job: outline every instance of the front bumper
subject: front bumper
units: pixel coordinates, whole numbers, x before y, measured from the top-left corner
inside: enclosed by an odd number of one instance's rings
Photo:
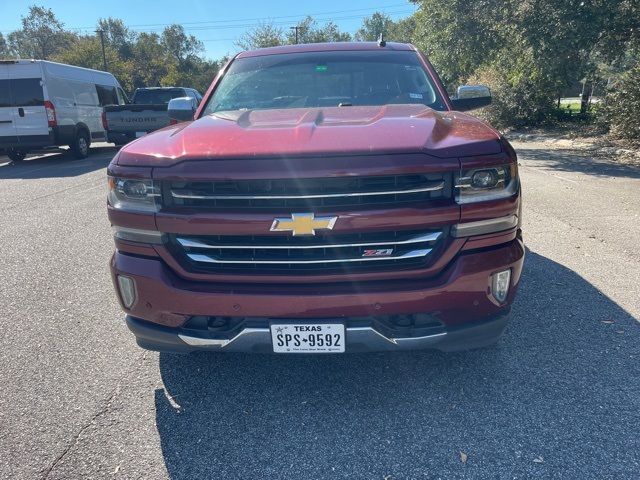
[[[347,328],[347,351],[435,348],[446,350],[479,347],[495,341],[503,330],[507,311],[517,292],[524,256],[524,248],[520,238],[498,246],[461,253],[435,277],[422,280],[299,285],[293,284],[218,284],[186,280],[176,275],[161,259],[131,255],[116,251],[112,259],[111,270],[115,285],[116,275],[126,275],[135,281],[136,301],[128,311],[127,322],[142,347],[154,350],[187,352],[197,350],[236,351],[271,351],[268,323],[270,319],[294,319],[300,322],[315,322],[328,319],[344,321]],[[355,325],[350,319],[412,314],[427,313],[442,324],[442,330],[428,335],[409,334],[400,336],[383,332],[371,325]],[[258,318],[264,321],[258,328],[253,327],[232,336],[210,334],[194,335],[183,326],[194,316],[212,316]],[[511,268],[510,289],[506,301],[500,305],[490,294],[490,277],[494,272]]]
[[[345,352],[399,351],[410,350],[437,349],[443,351],[453,351],[484,347],[495,343],[501,336],[507,323],[509,311],[508,307],[504,312],[479,322],[450,329],[434,334],[417,337],[388,337],[371,326],[345,327]],[[269,328],[245,328],[229,339],[218,339],[184,333],[179,330],[160,326],[126,315],[126,322],[129,329],[133,332],[140,347],[150,350],[177,353],[189,353],[197,351],[272,353],[271,333]]]

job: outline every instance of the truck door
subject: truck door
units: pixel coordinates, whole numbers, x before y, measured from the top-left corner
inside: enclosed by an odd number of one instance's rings
[[[10,78],[10,89],[12,100],[13,114],[13,118],[16,134],[21,143],[25,143],[30,140],[40,140],[48,137],[49,131],[47,115],[44,104],[44,98],[42,82],[42,78],[38,77],[29,77],[25,78]]]
[[[8,73],[8,69],[6,65],[0,64],[0,149],[10,146],[14,146],[17,142],[13,113],[11,102],[10,86],[10,82],[7,77]]]

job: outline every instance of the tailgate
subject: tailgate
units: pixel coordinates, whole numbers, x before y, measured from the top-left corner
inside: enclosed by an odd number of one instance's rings
[[[110,106],[104,108],[108,126],[108,131],[115,132],[125,132],[129,133],[138,132],[148,132],[162,128],[169,124],[169,120],[166,103],[156,105],[132,105]]]

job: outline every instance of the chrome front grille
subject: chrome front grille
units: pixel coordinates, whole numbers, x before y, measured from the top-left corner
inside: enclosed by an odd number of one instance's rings
[[[452,190],[452,177],[447,173],[358,177],[339,177],[213,181],[174,181],[169,184],[169,201],[171,205],[191,207],[213,208],[254,209],[302,208],[309,210],[325,207],[344,207],[355,206],[361,207],[412,202],[422,202],[450,197]]]
[[[336,270],[358,271],[372,268],[383,269],[387,267],[400,268],[415,268],[426,264],[434,254],[446,235],[441,231],[367,233],[355,234],[326,234],[306,237],[278,236],[273,235],[241,237],[231,236],[170,236],[172,246],[192,270],[201,270],[215,272],[249,272],[270,273],[299,271],[315,273]]]

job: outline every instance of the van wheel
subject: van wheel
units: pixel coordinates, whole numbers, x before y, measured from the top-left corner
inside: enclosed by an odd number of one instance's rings
[[[18,162],[24,160],[28,152],[25,150],[19,150],[11,149],[6,152],[8,157],[14,162]]]
[[[84,130],[80,130],[77,134],[75,139],[73,143],[70,147],[73,154],[77,159],[84,159],[89,155],[90,141],[88,133]]]

